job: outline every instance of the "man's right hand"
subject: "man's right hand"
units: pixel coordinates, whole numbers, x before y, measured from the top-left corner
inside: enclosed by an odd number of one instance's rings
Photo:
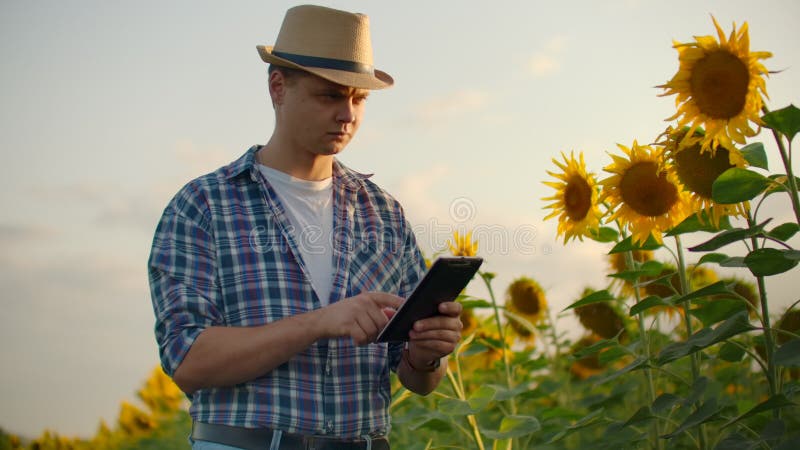
[[[326,337],[351,337],[356,345],[364,345],[374,342],[380,332],[395,312],[405,300],[401,297],[383,292],[366,292],[334,303],[325,307],[323,320]]]

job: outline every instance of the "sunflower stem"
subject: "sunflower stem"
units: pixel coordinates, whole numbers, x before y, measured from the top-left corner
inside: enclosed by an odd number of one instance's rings
[[[506,337],[504,328],[502,326],[499,313],[499,309],[493,289],[491,285],[490,278],[484,272],[479,272],[480,275],[486,286],[489,293],[493,308],[496,323],[501,341],[501,348],[503,363],[505,371],[507,385],[510,391],[513,387],[512,379],[508,357]],[[509,404],[512,414],[516,414],[516,405],[513,396],[509,400]]]
[[[788,152],[784,144],[780,133],[772,128],[772,133],[777,144],[782,161],[786,171],[789,187],[789,194],[798,225],[800,225],[800,198],[798,198],[798,185],[793,173],[791,149],[792,144],[787,135],[787,139],[789,147]],[[762,108],[762,112],[767,115],[770,111],[765,104]]]
[[[675,238],[677,259],[678,263],[678,272],[681,290],[681,295],[686,295],[690,292],[688,281],[686,275],[686,267],[684,253],[681,241],[680,236],[676,234]],[[693,327],[691,319],[689,304],[691,300],[682,303],[683,314],[687,331],[687,339],[693,335]],[[699,377],[700,356],[700,352],[695,352],[690,357],[692,376],[692,382],[695,383]],[[705,425],[701,424],[698,431],[699,444],[701,449],[707,449],[707,438]],[[694,407],[699,408],[699,399]]]
[[[481,435],[477,425],[477,421],[474,415],[471,414],[466,417],[473,433],[473,438],[479,450],[485,450]],[[465,395],[463,390],[463,386],[459,386],[458,383],[449,367],[446,369],[446,375],[453,389],[460,400],[466,400]]]
[[[770,322],[769,307],[767,300],[767,294],[765,284],[764,276],[756,276],[761,306],[761,320],[764,331],[764,343],[766,351],[767,369],[767,378],[771,396],[776,395],[778,391],[777,378],[777,369],[774,362],[775,343],[773,333]],[[758,249],[758,242],[756,237],[753,235],[750,239],[754,251]],[[748,211],[747,220],[749,227],[755,226],[755,221]],[[773,410],[776,419],[780,417],[780,407]]]
[[[649,366],[651,355],[649,337],[646,327],[643,312],[639,312],[637,315],[639,330],[639,335],[644,354]],[[660,437],[660,428],[659,421],[655,420],[650,431],[652,448],[659,450],[663,447]],[[644,371],[647,382],[647,388],[650,405],[656,400],[654,381],[652,371],[648,366]],[[626,251],[625,256],[626,266],[631,269],[635,269],[635,263],[632,251]],[[633,290],[636,303],[640,303],[640,296],[637,279]]]

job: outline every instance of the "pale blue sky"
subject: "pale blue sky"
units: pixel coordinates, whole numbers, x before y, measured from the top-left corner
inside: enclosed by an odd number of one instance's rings
[[[114,419],[121,399],[133,399],[135,390],[157,362],[146,270],[150,241],[161,210],[181,184],[238,157],[249,146],[267,141],[274,121],[265,88],[266,70],[254,46],[273,43],[285,10],[299,2],[177,2],[41,1],[4,0],[0,5],[0,181],[0,273],[3,313],[0,317],[0,427],[34,436],[47,426],[67,434],[92,435],[100,418]],[[402,201],[427,253],[441,249],[453,226],[476,227],[497,241],[481,244],[488,270],[499,272],[495,290],[501,293],[514,276],[529,275],[544,284],[554,309],[560,310],[576,298],[586,284],[602,287],[606,246],[590,243],[563,245],[554,239],[555,222],[542,222],[545,171],[559,151],[584,150],[591,170],[600,173],[616,143],[648,142],[660,133],[673,110],[673,98],[659,98],[655,86],[668,80],[678,67],[672,40],[688,41],[692,35],[714,34],[709,12],[729,31],[732,21],[750,23],[752,49],[774,52],[766,67],[783,71],[768,80],[772,109],[799,102],[800,32],[796,26],[800,2],[694,1],[655,2],[620,0],[612,1],[422,2],[335,1],[322,4],[370,14],[376,65],[396,77],[396,87],[371,95],[361,133],[340,158],[348,165],[367,173]],[[788,275],[769,281],[775,311],[793,302]],[[790,218],[782,199],[771,208],[777,224]],[[769,144],[773,169],[780,164]]]

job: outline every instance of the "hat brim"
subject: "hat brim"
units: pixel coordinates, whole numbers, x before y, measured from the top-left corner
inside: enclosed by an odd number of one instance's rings
[[[360,73],[341,70],[315,67],[303,66],[277,56],[273,55],[273,46],[268,46],[258,45],[257,48],[259,55],[264,62],[301,70],[311,73],[329,81],[345,86],[357,88],[374,90],[387,88],[392,86],[394,82],[393,78],[387,73],[376,69],[371,73]]]

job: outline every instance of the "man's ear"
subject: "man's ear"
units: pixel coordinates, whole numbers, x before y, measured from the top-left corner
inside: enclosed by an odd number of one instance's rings
[[[283,74],[278,69],[269,74],[268,85],[270,95],[273,105],[278,105],[282,104],[286,89],[286,79]]]

